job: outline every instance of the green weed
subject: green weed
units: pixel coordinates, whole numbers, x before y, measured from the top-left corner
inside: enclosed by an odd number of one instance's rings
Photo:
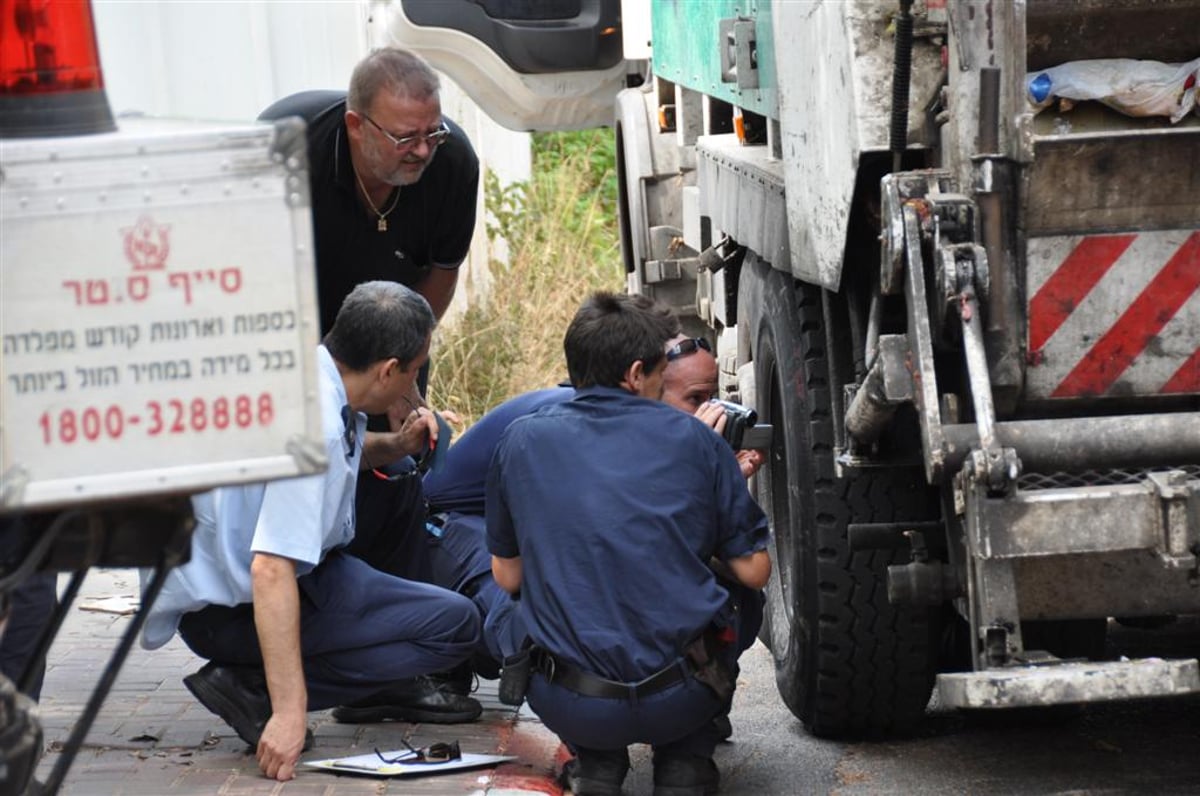
[[[456,410],[468,425],[498,403],[519,393],[560,383],[566,376],[561,340],[567,324],[586,295],[597,290],[623,290],[624,280],[617,219],[614,139],[609,129],[533,135],[533,175],[530,182],[502,187],[493,174],[485,174],[485,201],[488,209],[487,230],[490,237],[501,236],[509,243],[509,263],[492,262],[493,286],[488,298],[437,332],[428,396],[431,406]]]

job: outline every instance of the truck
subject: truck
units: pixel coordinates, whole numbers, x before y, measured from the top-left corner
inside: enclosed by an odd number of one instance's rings
[[[724,396],[751,406],[775,434],[753,488],[771,523],[773,568],[762,635],[774,658],[778,690],[790,710],[817,736],[869,737],[913,731],[934,695],[946,707],[991,710],[1197,693],[1200,676],[1195,658],[1109,659],[1105,641],[1111,621],[1152,628],[1200,611],[1200,141],[1193,71],[1163,89],[1178,119],[1130,116],[1096,100],[1051,103],[1062,67],[1116,59],[1116,85],[1138,64],[1187,65],[1200,55],[1200,3],[1195,0],[650,0],[554,0],[535,4],[494,0],[392,0],[386,26],[393,41],[421,52],[500,122],[519,130],[611,126],[615,135],[621,251],[629,288],[675,306],[690,332],[716,342]]]
[[[9,621],[10,597],[38,574],[72,572],[58,603],[24,624],[42,625],[22,675],[0,678],[0,792],[25,793],[43,749],[39,722],[26,693],[91,567],[139,567],[151,571],[139,609],[122,635],[48,777],[36,792],[57,793],[168,572],[188,559],[194,522],[189,495],[220,486],[319,473],[326,467],[317,384],[317,319],[311,210],[304,129],[298,119],[268,125],[113,119],[104,89],[89,2],[0,3],[0,335],[0,632]]]

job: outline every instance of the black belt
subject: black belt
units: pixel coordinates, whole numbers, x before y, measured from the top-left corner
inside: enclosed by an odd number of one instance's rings
[[[536,648],[532,651],[535,670],[542,673],[549,682],[590,697],[636,699],[656,693],[684,680],[689,674],[688,664],[681,658],[639,682],[626,684],[597,676],[575,666],[544,649]]]

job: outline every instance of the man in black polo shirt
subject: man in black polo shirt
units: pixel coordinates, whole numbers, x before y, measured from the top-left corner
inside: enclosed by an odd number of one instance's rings
[[[328,331],[344,297],[360,282],[382,279],[400,282],[423,294],[440,320],[448,307],[456,285],[458,268],[468,253],[474,229],[479,177],[478,159],[462,128],[441,115],[438,77],[418,56],[400,49],[386,48],[373,51],[356,66],[348,92],[306,91],[279,100],[260,115],[261,120],[297,116],[306,120],[316,246],[316,257],[322,334]]]
[[[348,92],[306,91],[279,100],[259,115],[265,121],[298,115],[306,121],[321,333],[327,333],[344,299],[358,283],[379,279],[400,282],[422,294],[440,320],[454,295],[458,268],[468,253],[474,230],[479,179],[478,158],[462,129],[441,114],[438,77],[418,55],[394,47],[372,51],[354,68]],[[359,478],[356,499],[356,534],[348,552],[393,575],[424,580],[409,562],[421,560],[415,549],[424,543],[424,502],[419,474],[401,449],[397,430],[422,399],[414,393],[385,416],[372,416],[368,428],[378,450],[394,450],[394,454],[365,464],[376,473],[385,469],[397,479]],[[382,706],[376,717],[428,722],[470,721],[480,715],[480,703],[441,679],[420,678],[369,701]],[[425,373],[419,381],[423,393]]]

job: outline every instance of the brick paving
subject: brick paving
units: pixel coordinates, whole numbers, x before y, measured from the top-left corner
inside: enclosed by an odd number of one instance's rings
[[[309,713],[316,745],[301,758],[314,760],[402,747],[401,738],[418,747],[440,740],[458,739],[464,751],[517,755],[519,760],[494,768],[434,776],[381,779],[300,769],[292,782],[280,783],[261,777],[254,757],[229,727],[199,704],[182,685],[182,678],[203,665],[177,638],[159,650],[132,649],[59,792],[84,796],[149,796],[217,794],[224,796],[257,796],[269,794],[337,796],[399,794],[410,796],[563,794],[553,777],[563,754],[558,740],[526,707],[519,710],[498,703],[495,681],[481,681],[477,695],[485,709],[480,721],[463,725],[424,725],[401,723],[345,725],[334,722],[327,711]],[[137,572],[122,570],[94,570],[88,576],[51,649],[40,711],[46,747],[36,778],[45,781],[131,616],[81,610],[88,598],[138,593]]]

